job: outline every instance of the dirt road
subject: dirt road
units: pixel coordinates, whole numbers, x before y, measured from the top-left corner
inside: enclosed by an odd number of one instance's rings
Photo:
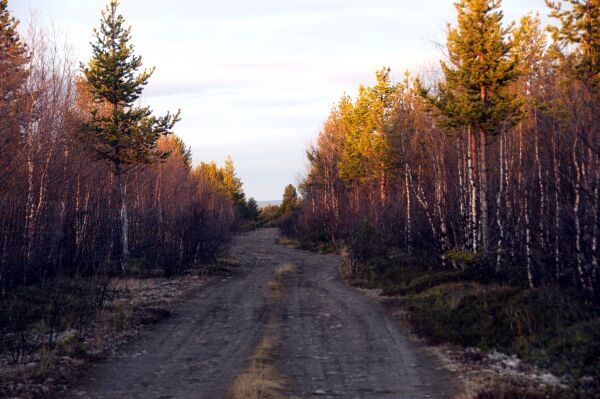
[[[299,268],[286,287],[286,293],[280,308],[280,345],[276,358],[276,367],[290,382],[287,397],[292,398],[328,397],[335,398],[378,398],[385,399],[450,398],[454,392],[454,376],[442,369],[437,359],[416,348],[406,337],[398,323],[389,317],[379,303],[343,283],[337,276],[339,258],[332,255],[318,255],[284,247],[275,243],[278,232],[274,229],[264,229],[235,238],[232,251],[240,261],[243,274],[201,289],[174,310],[173,315],[137,341],[122,348],[118,355],[95,366],[87,379],[69,393],[67,398],[221,399],[230,383],[244,367],[249,356],[262,336],[268,320],[268,289],[266,283],[278,266],[290,261]]]

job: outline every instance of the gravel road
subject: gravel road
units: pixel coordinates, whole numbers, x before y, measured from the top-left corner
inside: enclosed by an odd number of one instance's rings
[[[332,255],[319,255],[284,247],[275,243],[278,233],[277,229],[263,229],[236,237],[231,251],[240,261],[243,273],[197,290],[173,311],[173,316],[163,321],[134,342],[124,346],[116,356],[99,363],[90,370],[89,376],[67,394],[67,398],[219,399],[223,397],[230,383],[245,366],[250,355],[262,336],[269,317],[269,290],[265,285],[278,266],[290,261],[298,267],[297,273],[286,281],[285,296],[279,308],[280,315],[279,330],[281,341],[274,366],[289,380],[288,398],[369,398],[386,399],[451,398],[456,391],[456,376],[443,369],[440,362],[408,339],[399,323],[393,319],[377,301],[344,284],[337,275],[339,257]]]

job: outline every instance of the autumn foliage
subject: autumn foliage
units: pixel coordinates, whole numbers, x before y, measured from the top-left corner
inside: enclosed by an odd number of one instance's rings
[[[447,40],[448,58],[443,61],[438,75],[409,73],[399,82],[393,82],[388,68],[377,71],[373,87],[360,86],[357,98],[343,97],[331,112],[315,144],[308,151],[310,169],[301,187],[303,206],[297,217],[297,225],[289,231],[307,240],[349,242],[351,254],[361,259],[360,235],[368,234],[370,257],[388,257],[390,248],[409,255],[424,254],[445,270],[462,270],[476,263],[485,265],[487,275],[507,276],[528,288],[554,283],[576,286],[594,296],[600,289],[599,247],[600,225],[600,159],[598,70],[598,5],[595,1],[574,2],[574,7],[551,6],[559,27],[553,29],[554,42],[550,43],[537,15],[526,15],[515,25],[503,25],[499,1],[474,0],[457,2],[458,22],[449,27]]]
[[[96,57],[105,57],[103,66],[94,59],[80,72],[65,45],[33,24],[22,38],[17,31],[18,22],[10,16],[6,0],[1,0],[0,7],[0,352],[8,351],[16,362],[42,345],[54,346],[53,332],[75,328],[82,331],[106,297],[110,279],[115,276],[170,276],[215,260],[223,251],[233,231],[243,220],[244,194],[230,158],[223,169],[213,166],[215,174],[204,173],[205,166],[192,167],[191,150],[172,131],[178,115],[155,118],[148,107],[137,108],[135,104],[149,75],[145,71],[141,81],[128,75],[135,72],[140,60],[125,51],[120,54],[134,63],[119,84],[126,89],[107,95],[105,81],[110,81],[110,68],[116,61],[100,48],[106,38],[100,34]],[[129,51],[129,30],[122,27],[123,19],[116,14],[117,1],[112,1],[104,17],[104,23],[119,22],[122,36],[120,45]]]

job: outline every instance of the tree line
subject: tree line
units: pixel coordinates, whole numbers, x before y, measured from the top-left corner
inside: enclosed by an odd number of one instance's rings
[[[600,290],[599,246],[600,224],[600,2],[593,0],[546,1],[556,25],[543,27],[538,14],[524,15],[518,23],[504,24],[500,0],[463,0],[456,2],[457,20],[447,29],[446,54],[437,72],[407,73],[401,82],[393,82],[389,68],[378,69],[373,87],[360,86],[357,97],[344,96],[331,111],[315,144],[308,149],[309,171],[300,188],[304,205],[283,225],[285,232],[311,241],[349,242],[351,254],[360,258],[360,249],[351,245],[362,232],[370,231],[370,254],[379,246],[398,248],[407,254],[435,254],[441,267],[463,269],[473,262],[485,263],[488,274],[507,274],[528,288],[558,282],[577,287],[593,295]]]
[[[105,276],[156,269],[169,276],[192,265],[212,260],[219,254],[231,233],[242,222],[247,202],[230,158],[222,168],[213,163],[192,166],[191,150],[172,132],[180,113],[155,116],[150,108],[139,105],[139,99],[154,69],[141,71],[142,59],[133,52],[130,29],[118,11],[118,1],[111,1],[104,11],[92,45],[93,57],[85,64],[77,65],[68,47],[54,35],[33,24],[20,35],[17,21],[9,12],[7,0],[0,0],[0,295],[3,299],[14,289],[50,281],[57,276]]]

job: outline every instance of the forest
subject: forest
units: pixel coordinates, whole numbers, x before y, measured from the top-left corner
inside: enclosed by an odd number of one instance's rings
[[[502,352],[555,375],[557,381],[532,391],[514,383],[502,387],[487,383],[471,398],[594,398],[600,391],[600,4],[599,0],[546,0],[551,23],[545,27],[540,13],[529,13],[516,22],[505,21],[501,0],[456,0],[456,20],[449,22],[441,61],[435,68],[404,72],[398,82],[388,66],[377,69],[373,86],[360,85],[355,96],[344,94],[329,112],[314,143],[305,150],[308,168],[298,185],[285,186],[281,205],[261,208],[247,195],[230,156],[220,165],[212,161],[193,162],[191,148],[175,133],[183,114],[177,109],[159,116],[143,100],[144,91],[154,72],[134,50],[131,28],[120,13],[118,0],[109,0],[91,40],[92,58],[80,63],[62,37],[32,21],[24,28],[10,12],[8,0],[0,0],[0,397],[45,398],[48,391],[65,391],[86,365],[108,355],[112,341],[135,338],[138,327],[170,317],[174,304],[209,286],[220,295],[201,314],[199,297],[183,305],[196,320],[189,335],[214,333],[211,342],[199,341],[221,356],[225,348],[262,342],[249,360],[236,361],[238,389],[246,389],[239,379],[264,368],[277,383],[265,382],[272,395],[221,396],[229,398],[278,398],[291,384],[274,369],[299,347],[281,326],[309,317],[302,334],[320,333],[329,346],[311,360],[323,361],[390,350],[352,341],[341,355],[336,336],[371,337],[372,328],[388,328],[387,310],[366,306],[347,285],[369,290],[391,309],[400,309],[409,330],[431,345],[457,345],[477,361]],[[229,379],[210,378],[226,393],[233,368],[217,357]],[[359,333],[341,328],[358,320],[374,321],[380,326],[353,326]],[[355,306],[335,306],[341,292]],[[189,363],[206,355],[185,341],[196,354],[185,359]],[[325,389],[311,387],[304,395],[325,395]],[[308,347],[320,341],[300,337]],[[237,353],[254,353],[248,345]]]
[[[546,1],[553,24],[543,27],[539,14],[527,14],[516,23],[504,22],[500,1],[457,1],[457,20],[449,24],[443,61],[434,71],[408,71],[399,83],[392,80],[390,68],[378,69],[374,86],[360,86],[355,97],[344,95],[332,109],[314,145],[306,151],[310,169],[300,185],[302,206],[281,221],[283,233],[301,240],[306,248],[348,251],[345,274],[358,285],[383,288],[388,295],[400,295],[415,314],[417,328],[437,340],[513,351],[543,364],[585,374],[599,374],[598,349],[600,270],[598,262],[600,223],[600,4],[596,1]]]
[[[31,330],[48,335],[43,345],[56,346],[52,334],[75,324],[82,330],[110,293],[110,283],[117,276],[174,276],[192,267],[212,262],[222,254],[230,236],[242,223],[249,211],[257,212],[254,200],[247,201],[231,157],[220,167],[213,162],[202,162],[193,168],[191,149],[173,132],[180,113],[155,116],[150,108],[139,105],[139,99],[154,70],[142,69],[141,57],[133,52],[130,29],[117,11],[118,2],[112,1],[104,12],[93,45],[93,59],[79,66],[60,37],[33,23],[28,26],[24,36],[18,34],[18,21],[9,14],[7,0],[1,0],[0,5],[0,332],[0,351],[9,351],[17,362],[36,351],[41,343]]]
[[[294,227],[299,234],[315,240],[340,240],[367,224],[405,253],[437,252],[441,264],[450,269],[462,269],[473,254],[486,258],[492,270],[511,269],[529,288],[557,281],[572,284],[591,294],[598,291],[599,181],[598,99],[600,80],[600,47],[598,33],[598,6],[576,5],[571,11],[562,11],[558,5],[550,4],[561,25],[553,28],[550,44],[538,15],[525,15],[516,26],[504,27],[498,1],[491,4],[462,2],[458,6],[458,22],[447,33],[447,59],[441,63],[441,76],[408,72],[402,82],[392,82],[389,68],[378,70],[374,87],[360,87],[356,99],[345,95],[332,110],[315,145],[307,151],[311,169],[301,186],[304,206]]]

